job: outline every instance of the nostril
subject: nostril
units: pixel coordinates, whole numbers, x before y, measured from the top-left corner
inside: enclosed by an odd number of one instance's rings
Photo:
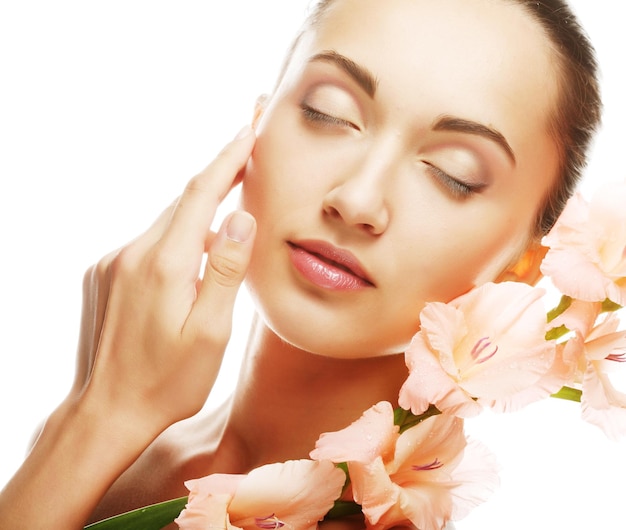
[[[342,218],[340,213],[336,208],[331,206],[327,206],[324,210],[326,214],[330,217],[334,219],[338,219]]]
[[[354,187],[343,186],[335,189],[325,197],[322,207],[323,214],[326,219],[344,223],[365,233],[373,235],[378,235],[385,231],[388,221],[389,212],[386,205],[379,195],[357,193]]]

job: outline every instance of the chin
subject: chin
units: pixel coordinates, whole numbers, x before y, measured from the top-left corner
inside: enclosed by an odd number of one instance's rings
[[[358,330],[359,326],[349,326],[339,318],[328,315],[321,316],[308,314],[304,311],[296,311],[288,309],[294,304],[277,307],[262,306],[255,297],[254,292],[250,294],[255,303],[257,318],[257,324],[265,327],[284,344],[301,351],[328,358],[352,360],[376,358],[403,354],[410,342],[410,338],[400,341],[383,340],[380,336],[374,336],[364,333],[369,327],[364,325],[362,330]]]

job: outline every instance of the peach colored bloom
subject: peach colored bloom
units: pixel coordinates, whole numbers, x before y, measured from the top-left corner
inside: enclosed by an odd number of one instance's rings
[[[546,324],[546,312],[541,299],[545,292],[541,289],[514,282],[489,283],[479,287],[447,304],[431,303],[426,305],[420,316],[421,329],[414,338],[405,355],[410,374],[399,394],[399,405],[419,416],[432,404],[442,411],[468,418],[479,413],[485,405],[500,411],[517,410],[528,403],[546,397],[562,387],[562,377],[550,377],[555,361],[555,343],[545,340]]]
[[[467,444],[463,431],[463,420],[446,415],[432,417],[400,434],[393,424],[393,410],[391,404],[383,401],[365,412],[361,418],[343,430],[322,435],[310,457],[331,460],[337,462],[347,461],[354,500],[362,506],[368,528],[384,529],[399,525],[413,525],[421,530],[441,530],[449,520],[461,518],[475,505],[484,501],[498,481],[493,457],[475,443]]]
[[[618,184],[608,184],[600,188],[594,195],[591,201],[587,203],[579,193],[571,198],[561,216],[549,234],[544,239],[542,243],[550,248],[541,266],[543,274],[550,277],[557,288],[566,295],[585,301],[603,301],[608,298],[619,305],[626,305],[626,181]]]
[[[238,529],[276,529],[284,527],[289,530],[314,529],[340,496],[346,477],[343,471],[337,468],[329,461],[298,460],[262,466],[245,475],[232,475],[216,474],[184,483],[190,491],[188,504],[176,521],[182,530],[205,530],[211,528]]]
[[[612,384],[609,374],[621,369],[626,371],[626,331],[618,330],[620,319],[616,313],[610,313],[596,322],[600,309],[600,305],[574,301],[571,307],[557,321],[576,333],[565,345],[566,359],[571,365],[573,382],[583,385],[581,402],[583,419],[601,428],[609,438],[616,440],[626,437],[626,394],[617,390]]]
[[[563,359],[569,368],[569,379],[566,384],[576,386],[582,384],[582,377],[586,369],[587,361],[584,350],[584,339],[589,336],[593,330],[597,320],[601,313],[602,305],[600,302],[589,302],[577,300],[572,300],[569,307],[549,324],[550,328],[556,328],[564,326],[569,332],[574,332],[575,335],[561,345],[563,353]]]

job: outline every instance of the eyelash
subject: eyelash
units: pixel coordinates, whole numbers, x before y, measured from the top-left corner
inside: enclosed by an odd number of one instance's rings
[[[464,199],[470,196],[481,189],[483,185],[470,185],[453,177],[436,166],[428,163],[425,163],[429,171],[445,186],[449,189],[455,198]],[[347,127],[359,130],[357,126],[346,120],[322,112],[315,108],[303,103],[301,107],[304,116],[308,121],[327,126],[338,126]]]
[[[301,107],[304,116],[308,121],[319,124],[329,126],[335,126],[348,127],[356,130],[360,129],[353,123],[338,117],[324,113],[315,108],[303,103]]]
[[[436,166],[428,163],[425,163],[430,173],[434,175],[443,185],[447,187],[455,198],[460,199],[464,199],[479,191],[484,186],[480,185],[470,185],[453,177]]]

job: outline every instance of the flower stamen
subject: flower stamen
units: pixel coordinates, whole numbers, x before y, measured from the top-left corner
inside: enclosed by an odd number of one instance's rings
[[[612,354],[606,357],[606,360],[612,361],[620,363],[626,363],[626,353],[623,353],[619,354]]]
[[[286,525],[284,522],[277,518],[275,514],[271,514],[270,516],[262,517],[256,517],[255,522],[256,526],[264,530],[276,530]]]
[[[433,470],[441,468],[444,464],[438,460],[438,458],[437,457],[434,461],[429,464],[423,465],[415,465],[411,466],[412,470],[415,471],[426,471]]]
[[[492,351],[486,351],[493,343],[489,341],[489,337],[484,337],[479,339],[471,351],[471,356],[475,362],[480,364],[485,362],[491,358],[496,354],[498,350],[497,344]]]

